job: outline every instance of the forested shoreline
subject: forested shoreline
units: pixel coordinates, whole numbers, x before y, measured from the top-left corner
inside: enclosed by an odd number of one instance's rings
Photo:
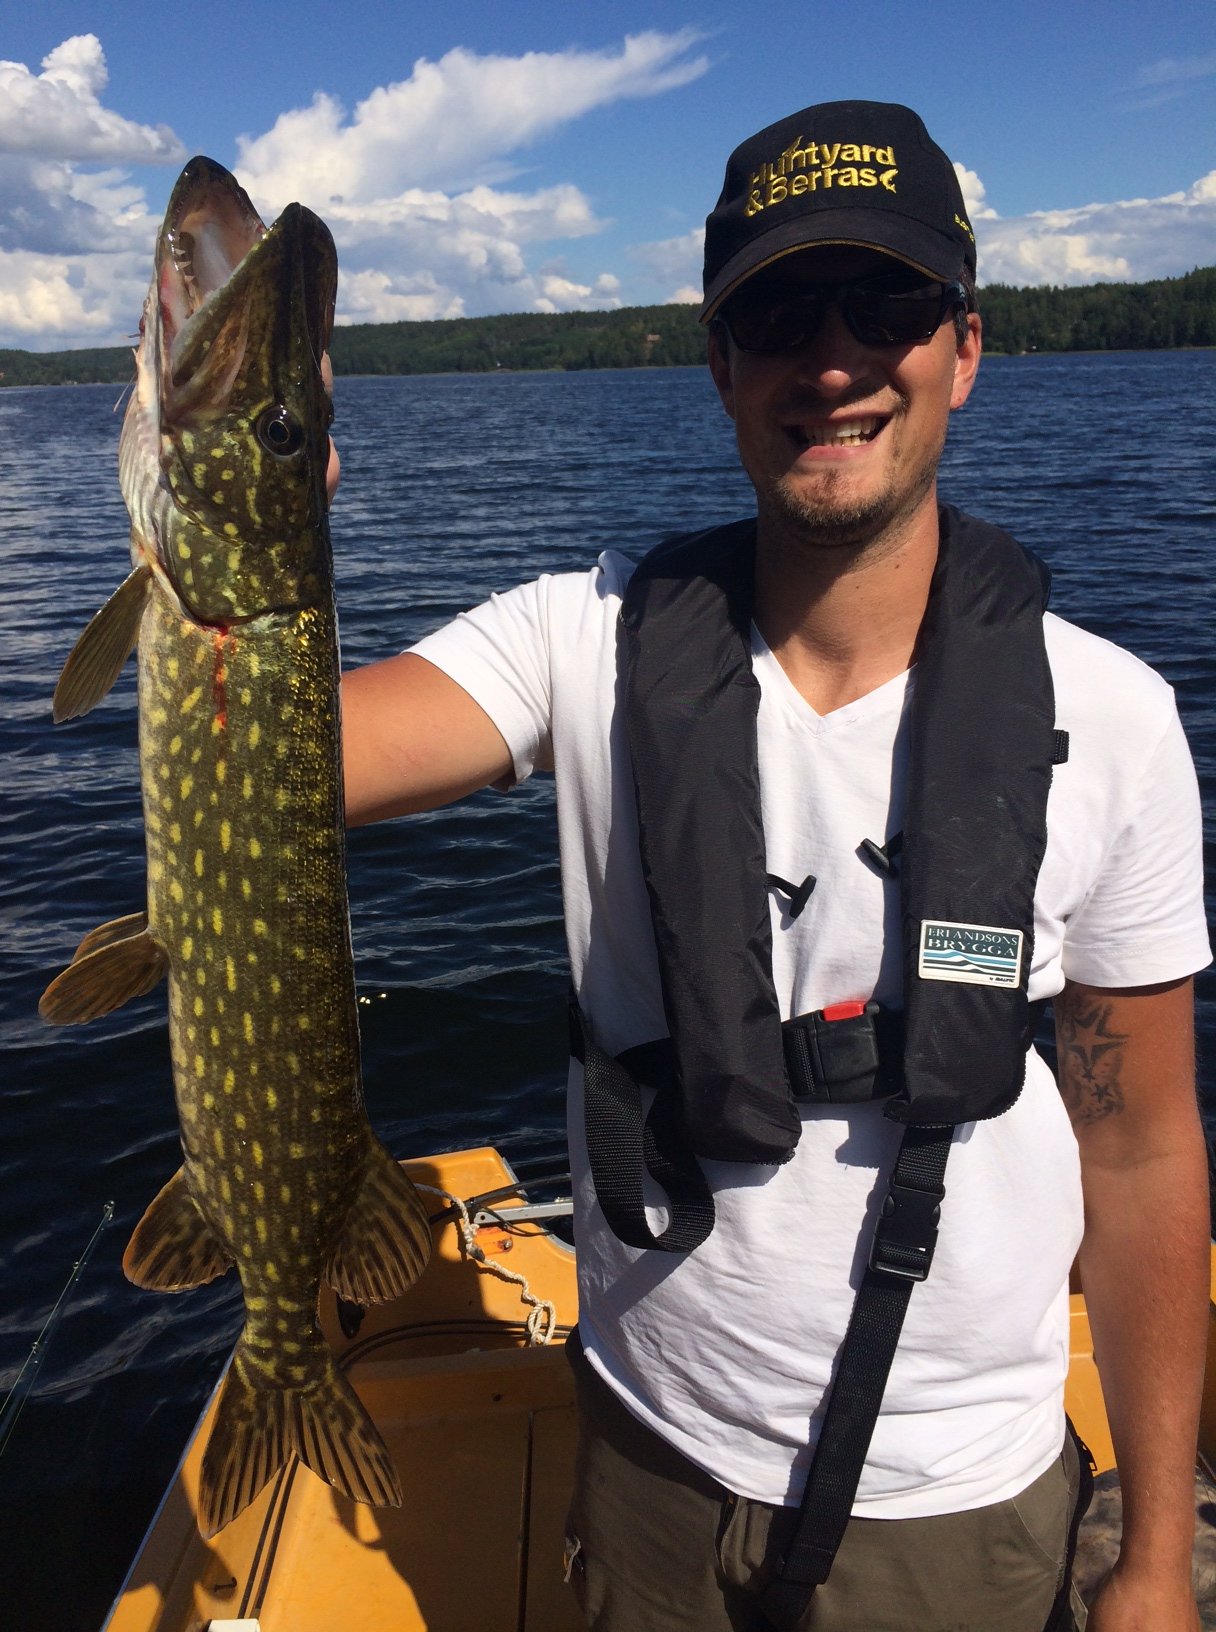
[[[555,314],[527,313],[426,321],[342,326],[335,330],[331,354],[337,375],[387,375],[524,370],[567,370],[694,365],[704,362],[704,331],[691,304]],[[984,285],[978,292],[987,352],[1013,353],[1163,349],[1216,346],[1216,266],[1177,277],[1142,283],[1106,283],[1076,287]],[[132,373],[130,346],[54,352],[0,350],[0,386],[128,382]]]

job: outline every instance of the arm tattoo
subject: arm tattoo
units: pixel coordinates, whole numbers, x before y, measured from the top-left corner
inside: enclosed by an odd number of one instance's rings
[[[1124,1057],[1124,1045],[1130,1036],[1112,1030],[1110,1023],[1114,1004],[1094,1001],[1087,1005],[1061,1006],[1056,1013],[1060,1089],[1074,1126],[1091,1123],[1121,1112],[1124,1106],[1124,1095],[1120,1080]]]

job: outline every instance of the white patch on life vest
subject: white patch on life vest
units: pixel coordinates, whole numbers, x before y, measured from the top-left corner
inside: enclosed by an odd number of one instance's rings
[[[1022,931],[980,925],[923,920],[919,945],[918,974],[922,979],[1017,989],[1020,980],[1023,940]]]

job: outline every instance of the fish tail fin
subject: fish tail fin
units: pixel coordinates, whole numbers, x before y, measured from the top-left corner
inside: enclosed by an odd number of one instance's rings
[[[306,1379],[298,1387],[284,1386],[261,1369],[243,1338],[237,1347],[222,1390],[201,1471],[198,1518],[200,1530],[208,1539],[237,1516],[294,1454],[319,1477],[352,1499],[379,1506],[401,1506],[402,1492],[391,1458],[367,1411],[320,1341],[311,1353]]]
[[[418,1279],[430,1259],[431,1233],[427,1207],[413,1181],[377,1140],[372,1139],[359,1189],[349,1209],[324,1272],[325,1280],[343,1299],[366,1306],[400,1296]]]

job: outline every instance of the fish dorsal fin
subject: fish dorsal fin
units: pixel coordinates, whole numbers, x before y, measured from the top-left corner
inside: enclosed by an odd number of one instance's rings
[[[403,1294],[421,1274],[430,1258],[431,1236],[426,1206],[414,1184],[379,1142],[372,1139],[361,1185],[350,1207],[325,1270],[325,1280],[341,1297],[363,1305],[385,1301]]]
[[[130,920],[114,920],[87,935],[71,964],[48,986],[39,1003],[39,1014],[49,1023],[58,1025],[83,1023],[117,1009],[131,999],[149,993],[168,971],[169,961],[165,950],[146,927],[119,937],[118,926],[127,921],[133,924],[143,915],[133,915]]]
[[[88,713],[111,689],[123,665],[137,643],[142,616],[151,585],[152,573],[148,565],[137,566],[92,619],[77,641],[65,664],[54,693],[52,712],[56,724]]]
[[[198,1505],[198,1527],[208,1539],[240,1513],[294,1453],[319,1477],[355,1500],[379,1506],[400,1506],[403,1492],[390,1455],[368,1413],[319,1340],[305,1352],[297,1386],[285,1386],[282,1378],[269,1379],[243,1337],[234,1353],[219,1399],[201,1470]]]
[[[179,1169],[153,1200],[134,1231],[123,1258],[123,1269],[129,1280],[143,1288],[167,1292],[181,1291],[208,1283],[225,1273],[235,1260],[202,1211],[191,1190],[184,1169]]]

